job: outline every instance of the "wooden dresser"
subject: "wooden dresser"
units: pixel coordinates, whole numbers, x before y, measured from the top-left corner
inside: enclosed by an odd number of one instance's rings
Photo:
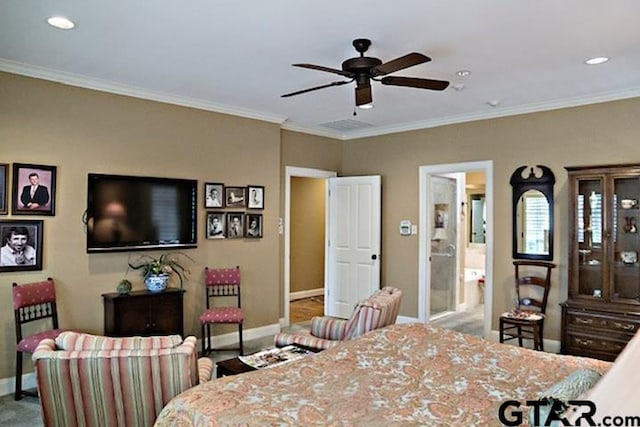
[[[144,336],[155,335],[183,334],[183,290],[168,287],[164,292],[151,293],[146,290],[134,291],[127,295],[121,295],[117,293],[111,293],[103,294],[104,312],[104,334],[108,336],[131,336],[140,335]]]
[[[640,165],[589,166],[587,167],[567,167],[569,194],[569,299],[562,304],[562,353],[597,358],[605,360],[614,360],[634,334],[640,329],[640,264],[638,260],[640,245]]]

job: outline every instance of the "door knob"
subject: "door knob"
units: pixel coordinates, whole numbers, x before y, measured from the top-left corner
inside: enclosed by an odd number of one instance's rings
[[[378,255],[375,254],[371,255],[371,259],[374,260],[378,259],[377,258],[377,256]]]

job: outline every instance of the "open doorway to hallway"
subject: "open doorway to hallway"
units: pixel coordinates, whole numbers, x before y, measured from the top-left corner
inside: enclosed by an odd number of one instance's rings
[[[284,326],[307,321],[316,315],[324,315],[325,233],[326,211],[326,179],[338,175],[334,172],[309,168],[286,167],[285,198],[284,243],[285,248],[284,267]]]
[[[476,335],[489,336],[491,329],[492,278],[493,234],[492,202],[493,198],[492,161],[485,161],[420,167],[420,208],[419,319]]]

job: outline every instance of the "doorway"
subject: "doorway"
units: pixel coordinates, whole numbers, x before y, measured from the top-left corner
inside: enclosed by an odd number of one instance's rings
[[[317,286],[324,286],[324,282],[319,285],[313,283],[300,287],[292,286],[292,280],[304,276],[299,274],[299,264],[313,262],[312,268],[316,271],[324,272],[324,257],[308,257],[308,250],[319,245],[324,249],[325,245],[324,229],[321,233],[310,233],[303,246],[295,244],[295,234],[304,233],[305,222],[313,219],[308,214],[307,209],[303,212],[295,208],[298,202],[305,202],[300,197],[317,199],[322,198],[322,209],[316,213],[314,221],[318,219],[318,215],[326,220],[325,203],[324,199],[326,190],[325,183],[328,178],[337,176],[337,172],[322,170],[286,166],[285,171],[285,201],[284,236],[284,245],[283,298],[284,316],[281,326],[289,326],[291,317],[291,310],[290,303],[291,299],[313,297],[320,293],[323,297],[323,290],[319,291]],[[311,188],[315,194],[309,194]]]
[[[419,269],[418,314],[419,320],[426,323],[443,314],[466,311],[476,299],[482,301],[483,321],[483,335],[488,338],[491,332],[493,243],[493,161],[488,161],[424,166],[419,167],[419,221],[420,225],[419,248]],[[467,193],[464,185],[465,179],[471,173],[484,175],[484,238],[483,253],[484,275],[476,280],[469,279],[465,273],[464,260],[468,251],[466,218],[469,214],[467,207]],[[437,294],[444,295],[448,298],[453,295],[454,302],[441,309],[435,305]],[[454,291],[450,290],[451,282],[443,283],[438,277],[445,270],[447,277],[452,277]],[[451,180],[456,180],[454,196]],[[444,193],[445,182],[449,189]],[[473,283],[473,287],[469,287],[468,282]]]

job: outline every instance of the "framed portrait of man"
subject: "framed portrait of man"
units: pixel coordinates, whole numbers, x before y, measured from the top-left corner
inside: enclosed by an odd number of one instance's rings
[[[2,245],[0,248],[0,272],[19,271],[31,271],[42,270],[43,234],[43,220],[0,220],[0,235],[2,239]]]
[[[242,238],[244,235],[244,212],[227,212],[227,238],[231,239],[234,238]]]
[[[9,164],[0,164],[0,215],[5,215],[8,213],[7,202],[8,198],[7,197],[7,187],[8,189],[7,181],[8,183],[7,176]]]
[[[247,209],[264,209],[264,186],[250,185],[249,184],[247,194],[248,192]]]
[[[51,216],[55,215],[56,170],[56,166],[53,166],[13,163],[12,215],[47,215]]]
[[[205,195],[205,208],[224,208],[224,184],[220,183],[205,183],[204,193]]]
[[[226,226],[226,214],[223,212],[207,212],[206,217],[206,239],[224,239],[226,236],[225,230]]]
[[[263,232],[263,218],[262,214],[246,214],[245,216],[246,220],[245,235],[246,238],[262,238]]]

